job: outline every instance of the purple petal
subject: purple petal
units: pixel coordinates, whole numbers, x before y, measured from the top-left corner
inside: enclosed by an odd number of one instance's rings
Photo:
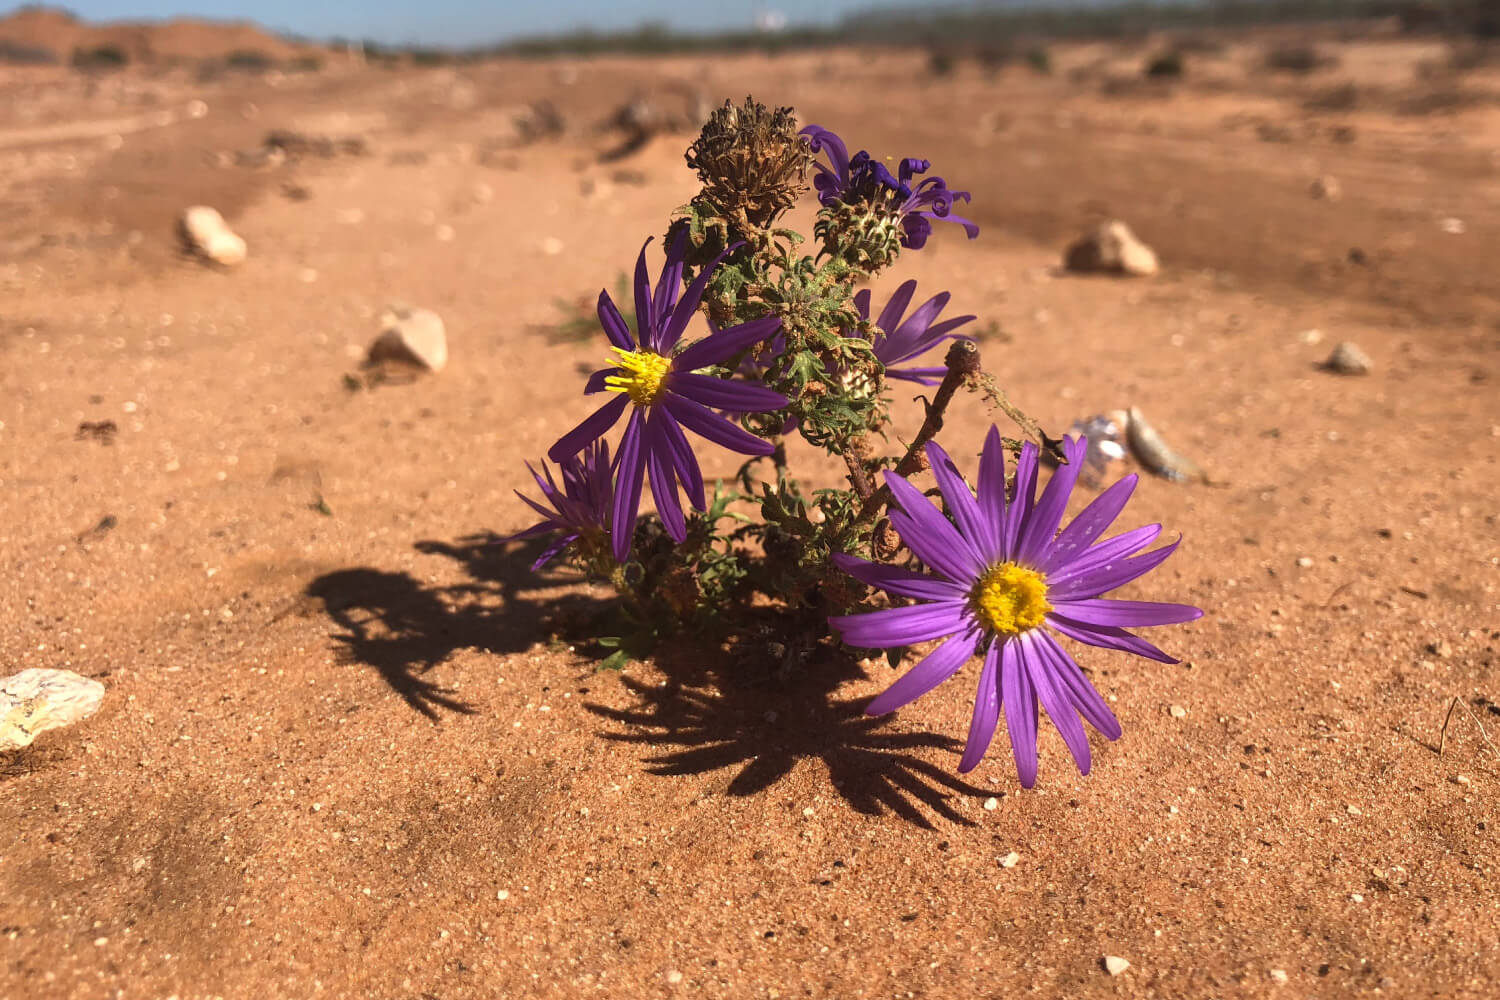
[[[1038,765],[1037,746],[1037,692],[1014,641],[1004,643],[1000,684],[1005,718],[1019,779],[1024,788],[1032,788],[1036,781]]]
[[[641,409],[637,407],[632,414],[620,442],[611,524],[611,537],[614,556],[617,563],[624,563],[629,555],[640,504],[644,466],[643,448],[644,418]]]
[[[1071,495],[1083,466],[1088,442],[1082,438],[1066,438],[1062,445],[1067,464],[1058,466],[1025,526],[1017,561],[1027,565],[1039,565],[1057,532]]]
[[[708,407],[740,413],[774,410],[786,406],[788,402],[785,396],[759,385],[687,372],[673,372],[669,378],[669,390]]]
[[[723,361],[732,355],[756,343],[771,339],[782,323],[780,317],[769,316],[759,318],[711,335],[696,342],[673,359],[672,372],[689,372]]]
[[[919,214],[932,218],[937,218],[943,221],[960,224],[965,230],[969,239],[976,239],[979,233],[979,226],[974,222],[964,217],[957,216],[950,213],[942,214],[924,212]],[[967,194],[964,192],[953,192],[957,194]]]
[[[889,609],[848,616],[831,616],[828,620],[830,625],[841,632],[844,643],[853,646],[872,649],[896,647],[948,636],[969,628],[964,601],[945,601]]]
[[[971,542],[982,562],[989,563],[999,559],[999,539],[995,526],[983,516],[976,497],[962,477],[947,452],[934,441],[926,445],[926,454],[942,495],[963,536]]]
[[[1010,642],[994,641],[987,650],[979,682],[964,753],[957,768],[961,774],[973,769],[983,758],[992,742],[999,718],[1001,705],[1000,676],[1003,670],[1002,663],[1013,655]]]
[[[563,537],[547,548],[531,566],[531,571],[536,572],[561,553],[564,548],[579,537],[577,532]]]
[[[1116,482],[1087,505],[1084,510],[1065,527],[1037,567],[1047,573],[1063,568],[1096,541],[1114,522],[1128,501],[1138,481],[1137,474],[1131,474]]]
[[[890,520],[906,544],[920,560],[955,582],[972,583],[987,569],[984,560],[975,547],[914,487],[904,478],[889,470],[885,474],[885,481],[900,509],[890,512]]]
[[[1196,620],[1202,617],[1203,611],[1196,607],[1172,603],[1150,602],[1093,598],[1073,601],[1053,601],[1053,607],[1057,614],[1085,625],[1132,628],[1179,624]]]
[[[868,320],[870,315],[869,309],[871,300],[871,291],[867,288],[859,291],[853,297],[853,302],[862,320]]]
[[[604,391],[608,388],[606,379],[621,373],[621,368],[605,368],[592,373],[585,385],[584,394],[589,395]]]
[[[653,413],[646,421],[644,446],[647,476],[658,513],[669,536],[679,544],[686,540],[686,526],[671,462],[670,452],[660,429],[661,420],[671,421],[671,417],[663,413]]]
[[[995,534],[1001,543],[999,555],[1001,559],[1009,558],[1009,551],[1004,545],[1005,538],[1004,527],[1007,515],[1005,460],[1005,449],[997,428],[992,425],[987,434],[981,455],[977,495],[983,517],[995,527]]]
[[[663,356],[669,356],[679,340],[689,321],[697,309],[707,285],[719,263],[730,253],[742,244],[736,243],[722,252],[702,270],[680,299],[662,328],[656,332],[655,345],[651,348]]]
[[[1073,704],[1088,722],[1109,740],[1117,740],[1122,734],[1122,727],[1105,700],[1093,686],[1076,662],[1050,635],[1043,631],[1033,632],[1035,645],[1034,650],[1040,650],[1050,659],[1054,675],[1065,688]]]
[[[671,313],[677,301],[677,297],[682,285],[688,233],[686,225],[679,228],[676,236],[667,251],[666,258],[659,278],[652,309],[653,326],[658,325]]]
[[[1049,585],[1049,597],[1053,600],[1078,600],[1096,597],[1118,588],[1146,574],[1159,565],[1177,549],[1181,541],[1181,536],[1176,541],[1157,550],[1073,577],[1062,585]]]
[[[627,351],[636,350],[636,344],[624,319],[607,291],[601,290],[597,306],[597,313],[602,327],[607,337],[613,345]]]
[[[641,341],[649,347],[652,333],[654,329],[651,290],[646,261],[646,251],[653,239],[648,237],[642,247],[636,263],[633,286],[637,324],[638,329],[642,331]]]
[[[962,586],[937,577],[905,569],[878,564],[841,553],[834,553],[831,560],[837,567],[857,580],[895,595],[933,601],[962,601],[967,595]]]
[[[1007,559],[1014,560],[1018,559],[1024,529],[1034,507],[1039,452],[1035,444],[1027,441],[1023,446],[1016,468],[1014,492],[1005,523],[1004,545]]]
[[[1091,767],[1091,754],[1087,734],[1061,678],[1057,676],[1052,660],[1029,638],[1016,641],[1023,663],[1033,681],[1042,706],[1064,740],[1081,774],[1088,775]]]
[[[1139,552],[1154,542],[1160,534],[1161,527],[1158,523],[1133,529],[1094,545],[1060,569],[1048,575],[1049,585],[1058,586],[1095,573],[1101,570],[1111,570],[1121,561]]]
[[[900,286],[890,299],[875,322],[876,326],[889,337],[895,333],[899,326],[901,317],[914,295],[917,285],[915,280],[909,279]]]
[[[883,715],[907,705],[932,689],[952,675],[973,655],[980,633],[975,629],[951,637],[912,668],[872,701],[865,709],[867,715]]]
[[[930,386],[938,385],[947,372],[946,367],[923,367],[925,368],[886,369],[885,374],[886,378],[916,382],[923,385]]]
[[[630,398],[622,393],[602,406],[571,431],[564,435],[549,449],[548,456],[552,461],[559,464],[580,452],[596,439],[600,437],[616,423]]]
[[[1073,621],[1055,613],[1049,613],[1046,617],[1047,623],[1058,632],[1076,640],[1092,646],[1126,652],[1168,664],[1177,664],[1179,660],[1165,653],[1148,641],[1119,628],[1090,625]]]
[[[698,403],[667,392],[660,399],[669,414],[681,422],[686,428],[715,443],[743,454],[768,455],[774,451],[774,445],[751,434]]]
[[[667,414],[661,414],[657,421],[660,433],[669,451],[671,462],[689,497],[695,508],[699,510],[706,509],[705,487],[700,467],[679,424]]]

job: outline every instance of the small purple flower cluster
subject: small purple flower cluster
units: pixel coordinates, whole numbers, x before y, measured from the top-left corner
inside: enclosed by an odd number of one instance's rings
[[[811,124],[802,130],[814,153],[827,152],[829,164],[817,163],[814,184],[820,203],[826,206],[838,203],[877,206],[889,205],[894,219],[902,228],[901,244],[908,249],[919,250],[925,245],[932,231],[931,220],[947,221],[962,225],[970,239],[977,238],[978,224],[951,212],[956,200],[970,201],[970,192],[950,190],[940,176],[925,177],[914,185],[913,180],[930,168],[930,160],[905,157],[899,162],[896,175],[867,151],[860,151],[851,157],[843,140],[829,129]]]

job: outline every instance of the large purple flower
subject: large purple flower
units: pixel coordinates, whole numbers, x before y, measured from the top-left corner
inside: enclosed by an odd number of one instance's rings
[[[940,176],[925,177],[913,186],[912,179],[930,169],[930,160],[906,157],[900,162],[896,176],[865,150],[850,157],[842,139],[830,130],[817,125],[808,125],[802,131],[814,153],[827,152],[830,164],[814,163],[818,172],[813,181],[820,203],[826,206],[836,203],[873,205],[884,208],[902,227],[901,244],[909,249],[922,249],[931,233],[931,219],[962,224],[970,240],[977,237],[979,229],[976,223],[951,213],[955,200],[971,201],[970,192],[950,190]]]
[[[1118,516],[1134,488],[1136,476],[1125,477],[1097,498],[1059,534],[1058,529],[1084,458],[1086,443],[1078,438],[1063,442],[1068,464],[1059,468],[1037,500],[1038,450],[1028,442],[1017,464],[1014,497],[1006,501],[1003,445],[997,430],[991,427],[980,461],[977,498],[942,448],[931,442],[926,453],[953,521],[945,517],[906,479],[887,471],[886,480],[900,509],[890,511],[891,524],[929,573],[885,566],[842,554],[833,556],[838,566],[866,584],[925,603],[829,619],[848,644],[868,648],[897,647],[942,638],[944,642],[873,701],[865,711],[878,716],[908,704],[954,674],[972,655],[984,655],[976,701],[960,772],[975,768],[989,747],[1003,709],[1021,785],[1032,788],[1037,776],[1038,705],[1045,709],[1084,775],[1090,770],[1090,748],[1080,715],[1112,741],[1122,735],[1118,720],[1072,658],[1041,625],[1088,645],[1124,651],[1171,664],[1177,661],[1126,629],[1186,622],[1202,617],[1201,609],[1185,605],[1101,599],[1101,595],[1148,573],[1174,552],[1181,540],[1139,556],[1160,534],[1161,525],[1149,525],[1097,542]]]
[[[596,439],[579,455],[571,455],[558,464],[563,486],[560,490],[547,464],[542,462],[542,475],[526,464],[550,509],[516,491],[518,497],[543,517],[542,521],[501,541],[523,540],[557,532],[561,536],[541,554],[531,568],[534,572],[557,556],[567,545],[582,538],[591,543],[602,541],[606,535],[611,502],[611,463],[608,443]]]
[[[937,322],[937,318],[948,303],[951,294],[945,291],[928,300],[903,320],[903,316],[913,297],[917,284],[915,280],[908,280],[899,287],[873,324],[879,331],[873,343],[873,352],[885,368],[887,377],[918,382],[925,385],[935,385],[947,371],[945,367],[916,367],[900,369],[892,367],[916,358],[946,340],[972,338],[950,332],[975,319],[972,314]],[[862,319],[870,319],[871,292],[865,288],[854,296],[854,302]]]
[[[630,417],[619,446],[610,531],[614,557],[621,563],[627,559],[640,503],[643,475],[649,479],[657,509],[669,535],[678,542],[686,539],[686,524],[678,493],[679,480],[696,509],[706,509],[704,482],[698,462],[683,432],[684,427],[731,450],[754,455],[771,454],[773,445],[743,430],[713,410],[752,412],[778,409],[787,405],[786,397],[762,386],[726,380],[697,372],[774,335],[781,323],[779,317],[764,317],[713,334],[674,354],[687,324],[696,310],[717,262],[706,268],[679,298],[687,241],[683,230],[669,249],[654,295],[648,277],[644,245],[636,265],[634,285],[639,344],[606,290],[600,292],[597,315],[617,357],[616,366],[596,371],[587,382],[585,394],[608,391],[617,395],[553,445],[547,455],[559,463],[605,433],[631,407]]]

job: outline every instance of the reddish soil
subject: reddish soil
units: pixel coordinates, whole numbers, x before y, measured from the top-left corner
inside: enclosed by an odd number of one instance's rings
[[[0,997],[834,996],[1491,997],[1500,991],[1496,757],[1461,710],[1439,755],[1439,729],[1455,696],[1500,737],[1500,468],[1500,120],[1492,71],[1419,79],[1437,45],[1371,41],[1335,46],[1343,65],[1299,80],[1265,76],[1250,41],[1194,58],[1180,86],[1128,87],[1147,49],[1059,48],[1056,74],[926,76],[920,56],[852,51],[765,57],[534,62],[403,72],[335,66],[320,76],[197,78],[185,71],[93,80],[54,70],[4,71],[0,105],[0,666],[72,668],[108,686],[98,716],[0,760]],[[526,552],[475,541],[531,523],[513,492],[531,461],[585,412],[579,373],[600,361],[605,341],[556,342],[565,304],[613,283],[693,188],[680,133],[603,164],[618,135],[593,130],[633,91],[672,95],[683,80],[715,100],[752,93],[879,151],[928,157],[953,185],[973,191],[979,241],[950,226],[881,281],[876,300],[909,275],[995,326],[981,350],[1011,397],[1055,434],[1083,415],[1135,404],[1219,485],[1144,481],[1125,519],[1183,533],[1183,549],[1129,596],[1201,604],[1205,619],[1152,637],[1184,659],[1173,667],[1090,649],[1078,654],[1126,727],[1083,778],[1045,726],[1039,787],[1021,791],[1002,741],[970,776],[955,776],[976,670],[886,720],[859,711],[895,675],[886,664],[819,655],[794,677],[685,646],[611,674],[575,649],[607,594],[561,574],[532,577]],[[381,310],[394,301],[436,309],[448,322],[453,362],[441,375],[351,390]],[[1163,257],[1158,278],[1120,281],[1058,272],[1066,242],[1102,215],[1124,217]],[[243,267],[223,273],[178,255],[172,226],[190,202],[218,206],[251,247]],[[365,139],[368,154],[235,165],[272,128]],[[501,149],[517,106],[548,99],[570,126],[563,135]],[[940,438],[969,464],[992,417],[966,396]],[[1317,366],[1339,340],[1356,340],[1376,361],[1368,377],[1336,377]],[[1308,100],[1348,81],[1369,98],[1339,111],[1307,110]],[[1458,88],[1466,99],[1419,116],[1409,101]],[[1310,198],[1309,183],[1327,173],[1341,180],[1340,201]],[[734,456],[703,448],[710,473],[731,473]],[[838,470],[798,453],[810,476],[832,482]],[[103,420],[117,427],[110,444],[77,429]]]

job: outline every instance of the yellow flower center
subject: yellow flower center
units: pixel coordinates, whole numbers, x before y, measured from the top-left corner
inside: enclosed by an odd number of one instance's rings
[[[1041,574],[1007,561],[992,567],[980,577],[970,595],[972,608],[979,621],[996,634],[1003,636],[1015,635],[1039,626],[1051,607],[1047,600],[1047,586]]]
[[[637,406],[648,406],[655,402],[662,391],[664,381],[672,360],[645,349],[629,351],[613,346],[611,349],[619,359],[607,359],[607,363],[614,363],[622,373],[606,377],[606,388],[610,391],[626,393]]]

